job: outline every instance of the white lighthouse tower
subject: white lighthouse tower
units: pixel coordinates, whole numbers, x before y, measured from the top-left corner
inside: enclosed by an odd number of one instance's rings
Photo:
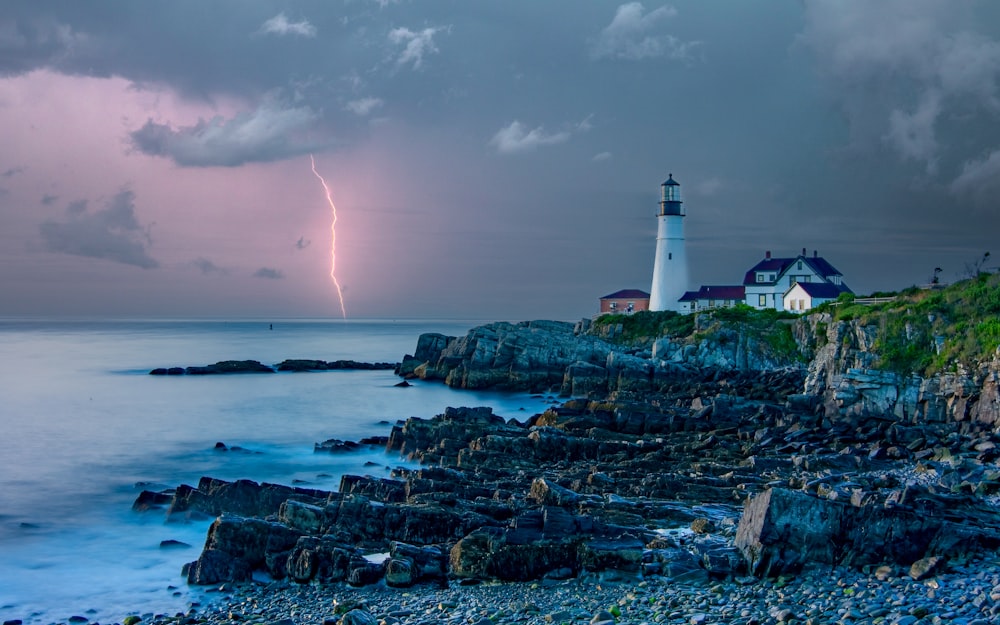
[[[679,300],[688,288],[688,274],[683,221],[685,215],[680,195],[680,185],[670,176],[661,186],[661,197],[658,215],[658,229],[649,308],[654,311],[679,310]]]

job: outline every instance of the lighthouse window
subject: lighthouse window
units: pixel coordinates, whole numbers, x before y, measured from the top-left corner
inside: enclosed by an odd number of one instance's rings
[[[672,260],[672,253],[668,253],[668,260]]]

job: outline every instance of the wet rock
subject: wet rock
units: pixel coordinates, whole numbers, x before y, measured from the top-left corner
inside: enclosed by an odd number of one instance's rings
[[[228,361],[221,361],[214,364],[203,366],[190,366],[185,369],[186,374],[191,375],[209,375],[232,374],[265,373],[275,373],[274,369],[259,362],[254,360],[246,360],[240,361],[230,360]]]

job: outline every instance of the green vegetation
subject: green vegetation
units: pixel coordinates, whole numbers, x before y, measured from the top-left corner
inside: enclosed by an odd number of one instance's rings
[[[756,336],[762,345],[766,346],[772,357],[788,360],[800,360],[799,349],[792,332],[790,321],[799,318],[793,313],[770,309],[758,310],[741,303],[735,307],[718,309],[698,314],[711,316],[712,321],[707,324],[702,319],[701,326],[709,328],[703,333],[709,338],[714,334],[717,340],[723,338],[726,329],[738,329],[741,334]]]
[[[795,314],[770,310],[757,310],[744,304],[731,308],[722,308],[685,315],[670,311],[655,312],[643,311],[627,315],[619,314],[603,315],[595,319],[593,333],[602,336],[608,336],[610,341],[632,345],[649,342],[664,337],[696,340],[709,339],[724,344],[734,339],[734,331],[757,338],[775,357],[796,359],[800,356],[793,336],[790,324],[784,321],[797,318]],[[621,326],[620,333],[607,331],[614,326]]]
[[[879,367],[903,374],[931,375],[940,371],[952,370],[960,364],[968,366],[990,357],[1000,345],[1000,274],[981,273],[976,277],[959,282],[942,289],[927,290],[911,287],[895,295],[892,301],[875,305],[858,304],[853,298],[843,298],[834,305],[826,304],[812,312],[829,312],[834,320],[845,321],[855,320],[862,325],[877,327],[874,352],[879,356]],[[884,298],[890,294],[877,294]]]
[[[604,328],[620,324],[622,328],[621,335],[617,340],[624,343],[630,343],[663,337],[687,337],[694,331],[694,317],[671,311],[641,311],[631,314],[609,314],[598,317],[594,322],[595,333],[600,334]]]
[[[877,356],[876,367],[906,375],[917,374],[925,377],[939,372],[956,370],[959,365],[972,366],[992,357],[1000,346],[1000,273],[980,272],[977,276],[942,288],[924,289],[913,287],[894,293],[880,293],[872,295],[886,301],[870,305],[851,294],[844,294],[838,300],[816,308],[807,314],[829,313],[833,321],[852,321],[868,329],[868,335],[875,338],[870,350]],[[662,337],[693,341],[707,339],[723,344],[745,337],[753,339],[774,358],[793,361],[801,358],[792,330],[795,314],[770,310],[758,310],[742,305],[683,315],[673,312],[639,312],[629,315],[603,315],[595,320],[592,333],[624,345],[647,345]],[[816,324],[818,346],[825,345],[829,323],[824,320]],[[843,336],[844,347],[851,347],[855,339],[851,333]]]

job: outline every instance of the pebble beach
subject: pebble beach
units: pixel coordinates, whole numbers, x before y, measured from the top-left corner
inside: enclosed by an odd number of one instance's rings
[[[843,624],[904,625],[986,625],[1000,620],[1000,560],[983,560],[951,565],[948,571],[928,579],[914,580],[903,569],[871,571],[824,567],[809,569],[798,575],[765,580],[749,578],[688,585],[658,575],[643,579],[609,572],[565,580],[544,579],[536,582],[433,585],[396,589],[380,585],[356,589],[345,584],[299,585],[285,581],[222,586],[207,595],[213,599],[177,615],[136,614],[122,621],[129,625],[137,618],[150,625],[218,625],[238,623],[257,625],[355,625],[368,622],[373,625],[479,625],[589,623],[653,623],[703,625],[742,625],[792,623],[807,625]]]

